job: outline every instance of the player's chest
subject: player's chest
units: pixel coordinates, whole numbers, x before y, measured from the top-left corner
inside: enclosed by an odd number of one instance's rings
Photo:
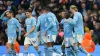
[[[69,26],[69,23],[65,21],[67,20],[65,18],[63,21],[64,26]]]
[[[27,21],[26,19],[26,25],[31,25],[32,23],[32,21],[28,19]]]
[[[6,23],[8,23],[8,25],[14,25],[16,23],[12,20],[10,20]]]

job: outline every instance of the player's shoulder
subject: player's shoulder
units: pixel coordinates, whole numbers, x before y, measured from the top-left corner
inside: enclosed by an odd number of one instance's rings
[[[75,12],[74,15],[76,16],[80,16],[83,15],[79,12]]]
[[[50,17],[56,17],[54,13],[50,12],[47,14],[48,19]]]
[[[12,18],[14,20],[18,20],[16,18]]]
[[[19,21],[15,18],[11,19],[14,21]]]
[[[16,23],[20,22],[15,18],[14,19],[13,17],[12,22]]]
[[[46,14],[42,14],[39,16],[46,16]]]
[[[63,22],[67,19],[64,18],[60,21]]]
[[[42,18],[42,17],[46,16],[46,14],[42,14],[37,18]]]
[[[51,12],[50,12],[46,15],[50,16],[54,16],[55,14]]]
[[[31,17],[31,19],[37,19],[35,17]]]
[[[35,17],[31,17],[31,20],[36,20],[36,18]]]
[[[82,14],[80,12],[76,12],[75,14]]]

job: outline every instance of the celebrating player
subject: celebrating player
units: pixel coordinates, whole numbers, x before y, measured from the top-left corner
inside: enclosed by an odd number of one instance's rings
[[[47,20],[46,22],[47,18],[46,13],[43,9],[41,12],[42,13],[38,18],[37,26],[37,30],[38,30],[40,26],[40,43],[43,44],[44,44],[44,48],[45,56],[48,56],[47,49],[47,36],[45,36],[45,31],[47,27]]]
[[[79,49],[82,52],[85,53],[87,56],[91,56],[85,49],[83,49],[83,47],[81,46],[81,44],[83,40],[83,36],[84,36],[83,17],[82,17],[82,14],[78,12],[78,10],[77,7],[75,5],[72,5],[70,6],[70,10],[75,15],[73,16],[73,20],[69,20],[74,23],[74,32],[76,36],[75,38],[76,39],[76,42],[77,44],[74,45],[78,45],[78,48],[77,48],[77,46],[74,46],[75,51],[77,53],[78,52],[77,49]],[[77,42],[78,42],[78,43]]]
[[[66,14],[66,11],[62,11],[61,14],[61,15],[63,19],[61,20],[61,24],[63,24],[64,34],[64,41],[65,47],[67,51],[67,55],[69,56],[74,55],[72,56],[76,56],[74,50],[73,52],[72,46],[74,46],[74,42],[73,33],[72,35],[73,31],[73,26],[74,28],[73,23],[66,22],[66,20],[72,19],[68,17],[70,17],[70,13],[67,12]]]
[[[25,53],[24,51],[24,56],[28,56],[28,51],[29,45],[31,45],[32,44],[37,51],[39,55],[40,56],[41,56],[41,52],[38,47],[38,41],[36,27],[36,20],[33,16],[32,18],[32,10],[28,9],[26,12],[26,15],[27,19],[25,20],[26,28],[27,33],[23,36],[25,36],[24,45]]]
[[[3,19],[3,18],[6,13],[7,18],[9,18],[9,20],[7,22],[7,29],[8,43],[8,52],[9,56],[16,56],[16,54],[14,46],[17,36],[16,30],[18,29],[19,35],[18,33],[18,38],[20,41],[21,37],[20,38],[21,34],[21,28],[20,24],[17,19],[14,18],[14,16],[13,11],[5,11],[1,17],[0,19],[4,20]]]
[[[53,52],[53,51],[60,54],[60,55],[64,55],[55,47],[54,46],[54,42],[56,41],[56,37],[58,33],[58,21],[56,17],[53,13],[49,11],[49,8],[44,8],[44,12],[45,10],[47,15],[46,14],[47,18],[46,22],[47,20],[47,26],[49,27],[46,28],[45,35],[46,35],[48,39],[47,38],[48,51],[48,56],[52,56]]]

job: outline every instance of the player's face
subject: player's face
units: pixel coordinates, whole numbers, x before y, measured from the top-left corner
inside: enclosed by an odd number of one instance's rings
[[[70,12],[73,13],[74,13],[75,9],[70,8]]]
[[[9,18],[11,18],[11,13],[7,12],[6,11],[6,16]]]
[[[46,13],[46,10],[42,10],[43,13]]]
[[[29,17],[31,14],[28,12],[26,12],[26,17]]]
[[[74,13],[75,10],[70,7],[70,12],[73,13]]]
[[[18,12],[20,15],[22,11],[20,10],[18,10]]]
[[[61,15],[63,19],[65,16],[65,12],[62,12]]]

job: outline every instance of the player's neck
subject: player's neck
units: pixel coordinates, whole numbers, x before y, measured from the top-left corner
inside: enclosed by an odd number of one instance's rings
[[[77,11],[73,11],[73,15],[75,12]]]
[[[13,17],[9,18],[12,19],[13,19]]]
[[[72,12],[75,13],[75,11]]]
[[[43,14],[47,14],[45,13],[40,13]]]
[[[31,18],[33,16],[31,15],[27,18]]]

